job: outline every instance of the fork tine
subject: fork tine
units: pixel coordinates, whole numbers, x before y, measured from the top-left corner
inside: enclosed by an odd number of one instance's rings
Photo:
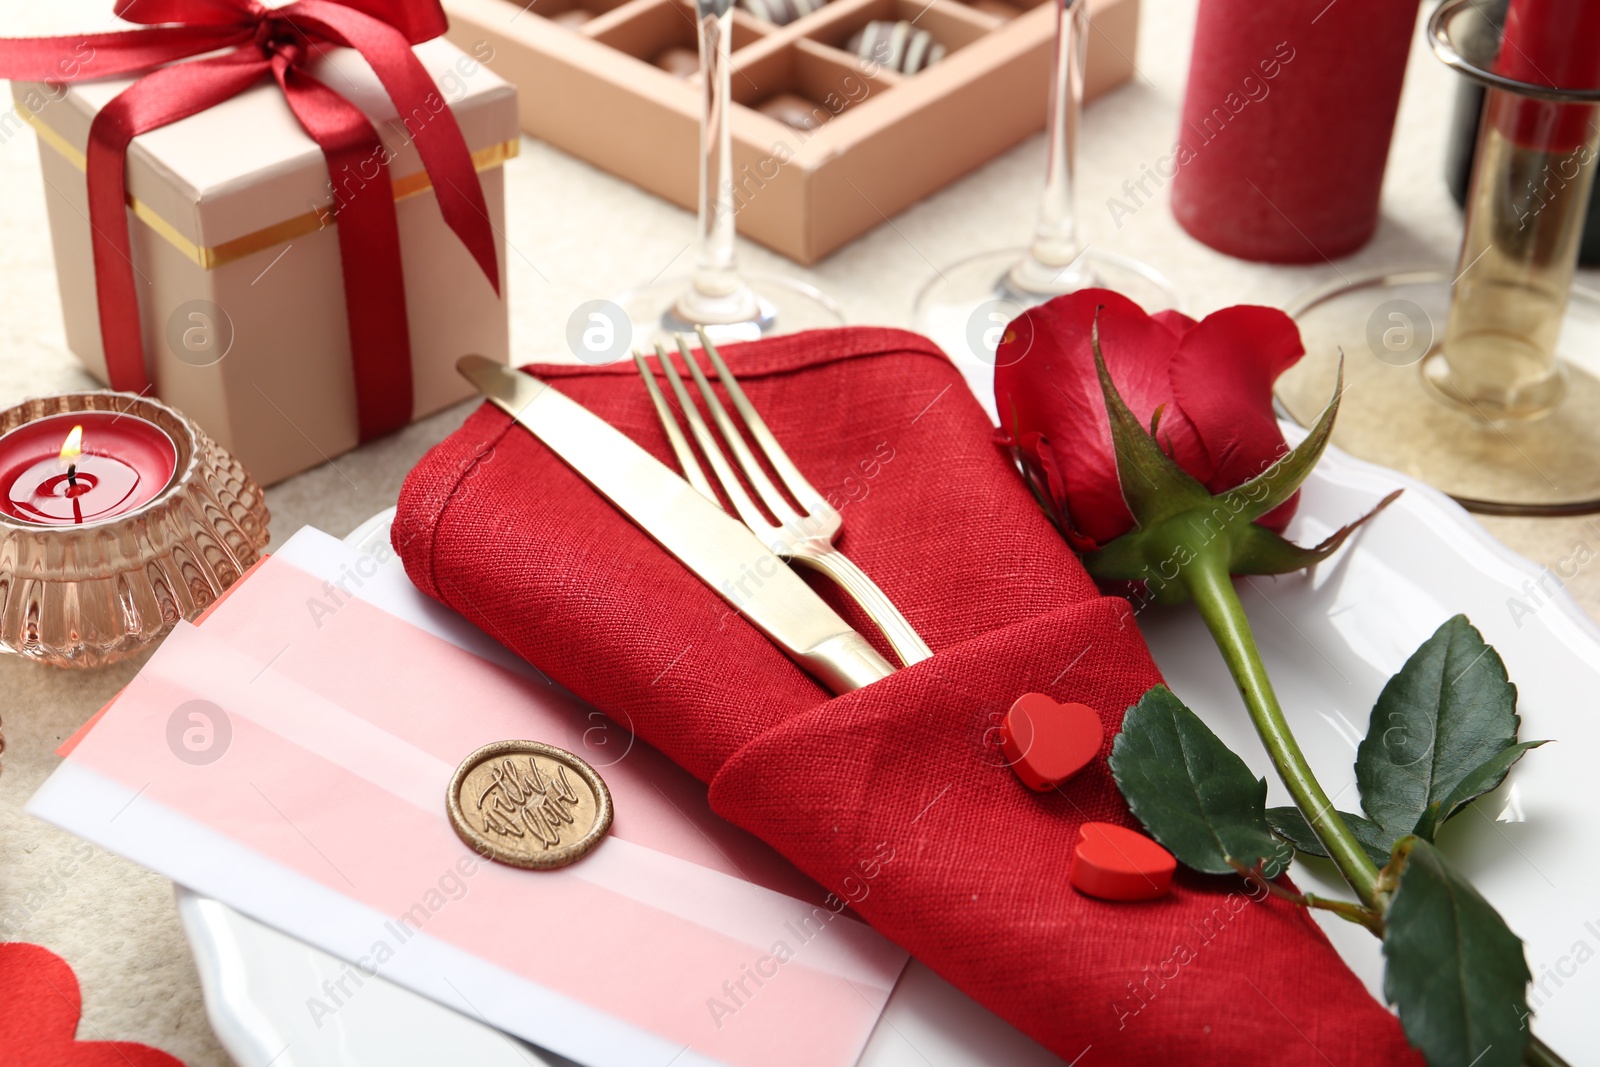
[[[696,326],[700,341],[744,423],[791,494],[812,515],[832,508],[823,497],[800,472],[752,404],[718,352],[703,326]]]
[[[691,431],[712,469],[714,477],[719,481],[742,521],[753,529],[761,529],[770,525],[747,495],[689,394],[678,371],[664,347],[658,343],[656,347],[657,356]]]
[[[716,421],[724,439],[758,495],[780,524],[798,523],[801,517],[773,485],[721,402],[716,396],[698,364],[691,354],[683,335],[677,333],[676,338],[680,352],[688,366],[708,409]],[[771,447],[778,447],[774,439]],[[744,408],[749,408],[747,400]]]
[[[641,351],[635,349],[631,354],[686,479],[705,497],[720,505],[714,490],[707,479],[701,464],[695,456]]]

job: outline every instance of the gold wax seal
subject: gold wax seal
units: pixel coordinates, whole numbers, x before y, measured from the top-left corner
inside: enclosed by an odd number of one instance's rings
[[[589,764],[570,752],[534,741],[512,740],[491,743],[470,754],[458,767],[448,787],[447,804],[450,819],[458,836],[478,853],[505,864],[532,869],[553,869],[571,864],[591,850],[607,832],[612,820],[612,803],[606,784]]]

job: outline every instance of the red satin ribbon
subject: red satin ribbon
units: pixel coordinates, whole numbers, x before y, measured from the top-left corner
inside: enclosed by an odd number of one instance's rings
[[[336,194],[340,252],[362,441],[390,432],[410,422],[413,406],[409,337],[396,215],[383,142],[361,110],[306,72],[305,61],[330,46],[352,47],[366,59],[406,123],[433,186],[442,215],[499,293],[497,254],[486,203],[465,139],[411,46],[443,34],[448,22],[437,0],[302,0],[271,9],[254,0],[117,0],[116,15],[149,28],[81,36],[0,40],[0,78],[59,82],[102,78],[156,67],[109,102],[92,120],[87,151],[87,183],[99,314],[110,386],[139,393],[148,387],[125,203],[125,159],[132,138],[200,112],[243,92],[270,72],[298,120],[324,153]]]

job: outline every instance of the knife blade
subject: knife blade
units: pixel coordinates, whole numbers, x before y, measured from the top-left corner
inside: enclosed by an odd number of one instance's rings
[[[893,673],[894,667],[746,527],[621,432],[544,381],[480,356],[470,355],[458,360],[458,371],[490,400],[538,438],[619,510],[834,694],[851,691]]]

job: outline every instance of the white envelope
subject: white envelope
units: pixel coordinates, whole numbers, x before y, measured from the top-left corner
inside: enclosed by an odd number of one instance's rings
[[[907,957],[765,845],[710,813],[703,784],[411,586],[401,570],[314,530],[304,530],[234,589],[197,627],[181,623],[129,687],[71,743],[66,760],[29,803],[30,812],[348,961],[343,978],[306,1001],[310,1014],[334,1013],[374,975],[392,981],[592,1067],[674,1064],[847,1065],[856,1062]],[[562,871],[524,871],[484,861],[457,839],[445,816],[445,787],[459,759],[486,742],[529,737],[575,751],[600,769],[615,800],[613,832],[592,854]]]

